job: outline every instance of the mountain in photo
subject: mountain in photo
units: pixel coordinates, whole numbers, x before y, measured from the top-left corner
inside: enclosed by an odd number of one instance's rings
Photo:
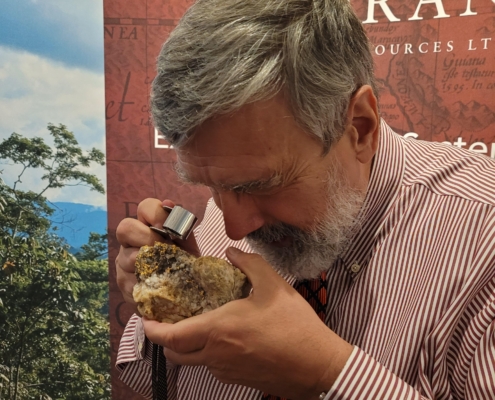
[[[50,218],[52,225],[53,232],[66,240],[71,247],[71,252],[75,253],[79,250],[81,246],[87,243],[91,232],[95,232],[101,234],[105,234],[107,227],[107,211],[91,205],[65,202],[53,202],[51,207],[55,209],[53,214]]]

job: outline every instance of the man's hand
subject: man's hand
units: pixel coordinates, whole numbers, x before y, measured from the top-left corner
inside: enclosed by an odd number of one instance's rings
[[[327,328],[307,302],[288,284],[258,255],[244,253],[231,247],[227,252],[228,259],[246,274],[253,287],[252,293],[245,299],[233,301],[213,311],[181,321],[172,325],[144,319],[144,326],[147,337],[153,342],[165,347],[164,354],[172,363],[182,365],[206,365],[211,373],[222,382],[239,384],[291,399],[317,399],[320,393],[329,389],[344,366],[352,351],[353,347]]]
[[[164,222],[169,213],[163,209],[163,206],[174,207],[175,204],[169,200],[145,199],[138,205],[137,214],[137,219],[127,218],[121,221],[117,228],[116,233],[117,239],[121,245],[119,253],[116,259],[116,267],[117,283],[127,303],[135,304],[131,293],[136,282],[135,269],[135,262],[136,256],[140,248],[145,245],[153,245],[156,241],[172,243],[150,229],[149,227],[153,226],[161,229]],[[173,243],[194,255],[199,255],[199,250],[193,234],[192,233],[186,241],[178,240],[174,240]]]

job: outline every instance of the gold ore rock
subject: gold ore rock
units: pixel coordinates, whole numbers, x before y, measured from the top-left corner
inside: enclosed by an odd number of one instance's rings
[[[148,318],[162,322],[174,323],[186,318],[201,314],[219,307],[227,302],[241,298],[246,297],[251,287],[246,277],[239,269],[222,259],[211,257],[201,257],[197,258],[174,245],[156,242],[154,246],[142,246],[136,258],[136,269],[137,283],[134,287],[133,296],[137,304],[139,312]]]

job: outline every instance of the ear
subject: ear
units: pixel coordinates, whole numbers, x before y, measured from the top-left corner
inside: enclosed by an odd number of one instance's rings
[[[356,158],[363,164],[370,162],[376,152],[378,146],[379,124],[379,118],[377,100],[370,85],[364,85],[357,90],[353,96],[349,105],[347,118],[348,124],[346,128],[346,133],[350,135],[351,142],[356,154]]]

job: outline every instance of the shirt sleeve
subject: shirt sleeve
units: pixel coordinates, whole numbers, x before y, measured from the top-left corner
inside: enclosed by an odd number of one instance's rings
[[[495,301],[491,302],[492,322],[482,336],[479,342],[470,367],[467,379],[466,388],[466,400],[495,399]]]
[[[428,398],[422,397],[420,393],[376,361],[359,348],[355,347],[344,368],[325,397],[325,400],[361,400],[376,399],[419,400]]]
[[[152,348],[153,344],[146,338],[141,318],[135,314],[130,319],[126,327],[120,343],[116,364],[117,369],[121,372],[119,378],[122,382],[147,399],[152,399],[151,369],[152,361]],[[167,376],[168,400],[177,400],[177,378],[180,367],[173,364],[167,360],[166,368],[167,370]]]
[[[432,391],[430,379],[420,373],[419,379],[423,394],[393,373],[359,348],[355,347],[344,368],[327,394],[324,400],[361,400],[376,399],[399,400],[426,400],[440,397],[445,398],[453,398],[440,396]],[[488,400],[495,399],[495,298],[495,284],[488,287],[494,293],[482,308],[474,320],[473,325],[476,329],[466,329],[466,335],[470,337],[470,342],[475,350],[471,360],[466,364],[467,376],[465,384],[455,398],[461,398],[467,400]],[[449,381],[461,378],[455,374],[449,377]],[[449,382],[444,382],[447,387],[448,392]],[[475,339],[477,333],[479,337]]]
[[[140,317],[134,314],[127,324],[120,342],[116,365],[117,368],[120,372],[119,379],[128,386],[147,399],[152,399],[151,376],[151,345],[145,338],[143,325]]]

